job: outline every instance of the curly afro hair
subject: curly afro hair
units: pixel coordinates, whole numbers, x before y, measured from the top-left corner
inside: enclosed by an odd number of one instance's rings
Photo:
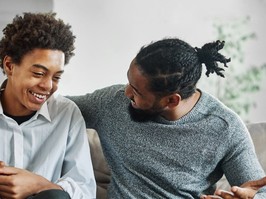
[[[3,70],[3,60],[5,56],[9,56],[13,59],[14,63],[19,64],[24,55],[33,50],[37,48],[44,49],[60,50],[64,53],[65,57],[65,64],[68,64],[69,60],[74,54],[74,48],[75,37],[72,32],[70,24],[66,24],[60,19],[55,19],[56,13],[24,13],[23,16],[18,16],[18,15],[14,18],[12,23],[8,24],[3,30],[3,37],[0,41],[0,65]]]

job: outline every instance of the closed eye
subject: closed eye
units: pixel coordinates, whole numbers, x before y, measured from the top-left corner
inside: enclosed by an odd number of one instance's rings
[[[38,72],[33,72],[34,76],[39,77],[45,76],[44,75],[44,73]]]
[[[61,76],[56,76],[52,78],[55,79],[53,80],[58,82],[61,78]]]

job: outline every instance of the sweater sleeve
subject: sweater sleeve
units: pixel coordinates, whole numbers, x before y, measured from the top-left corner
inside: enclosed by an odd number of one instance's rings
[[[111,86],[96,90],[94,92],[85,94],[86,95],[74,96],[65,96],[75,102],[81,111],[82,114],[85,120],[86,126],[86,128],[91,128],[95,129],[95,127],[97,123],[101,119],[103,115],[106,110],[106,107],[110,100],[113,100],[113,96],[117,94],[115,93],[124,89],[124,85],[113,85]]]
[[[265,176],[264,171],[261,166],[256,155],[254,146],[251,138],[246,128],[239,123],[238,128],[234,128],[230,129],[232,135],[228,141],[229,145],[227,154],[224,159],[222,167],[226,177],[231,186],[235,185],[239,186],[247,181],[259,179]]]

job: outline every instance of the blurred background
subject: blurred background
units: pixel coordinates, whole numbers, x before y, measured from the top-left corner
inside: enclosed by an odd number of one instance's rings
[[[205,67],[198,87],[214,95],[235,111],[247,122],[255,122],[266,121],[265,109],[266,83],[266,29],[265,24],[266,12],[266,0],[200,0],[136,0],[132,1],[118,0],[47,0],[43,1],[29,0],[0,0],[0,30],[4,28],[6,24],[11,22],[15,15],[25,12],[56,12],[58,17],[71,25],[76,38],[76,46],[75,55],[67,66],[60,84],[59,92],[63,95],[81,95],[112,84],[127,83],[126,73],[130,63],[139,50],[141,46],[166,37],[177,37],[196,47],[200,47],[206,43],[219,39],[225,41],[225,47],[221,52],[232,60],[225,72],[225,78],[220,78],[215,75],[205,76]],[[5,78],[1,72],[0,81],[1,83]]]

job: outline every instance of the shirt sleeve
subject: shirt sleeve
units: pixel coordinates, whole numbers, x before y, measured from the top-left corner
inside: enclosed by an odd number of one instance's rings
[[[86,129],[84,120],[81,115],[80,111],[77,109],[74,113],[73,120],[76,120],[72,126],[69,134],[65,156],[62,171],[62,175],[60,179],[55,183],[62,187],[65,191],[69,193],[71,199],[91,199],[96,198],[96,184],[93,171],[90,152],[89,145],[86,133]]]

